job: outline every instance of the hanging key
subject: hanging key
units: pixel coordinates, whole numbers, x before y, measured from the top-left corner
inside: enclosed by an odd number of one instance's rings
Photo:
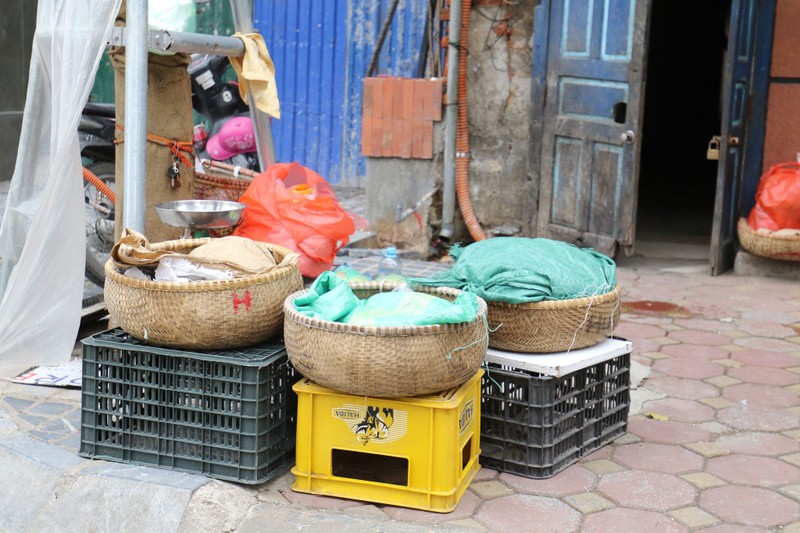
[[[178,189],[181,185],[179,179],[180,169],[179,164],[180,160],[175,154],[173,157],[173,162],[172,166],[168,169],[167,174],[170,180],[170,185],[172,189]]]

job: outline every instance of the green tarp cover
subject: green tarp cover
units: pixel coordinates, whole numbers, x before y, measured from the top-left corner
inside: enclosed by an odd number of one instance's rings
[[[404,326],[470,322],[477,316],[478,300],[474,294],[463,292],[452,302],[436,296],[411,290],[411,289],[379,293],[362,300],[357,297],[345,279],[330,271],[321,274],[314,282],[307,293],[295,299],[293,303],[296,310],[307,316],[341,323],[380,326]]]
[[[449,251],[456,264],[449,270],[429,278],[410,278],[409,283],[452,287],[474,293],[488,301],[511,303],[526,303],[547,300],[564,300],[607,293],[616,286],[616,265],[612,259],[592,249],[580,248],[571,244],[544,238],[533,238],[498,237],[476,242],[464,247],[456,245]]]

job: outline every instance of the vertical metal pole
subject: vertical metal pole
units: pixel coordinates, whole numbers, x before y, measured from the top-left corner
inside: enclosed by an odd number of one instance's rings
[[[250,112],[254,125],[260,168],[264,171],[270,165],[277,162],[271,128],[270,117],[256,107],[253,96],[249,93],[248,100]],[[236,31],[245,34],[254,32],[252,16],[252,5],[250,0],[230,0],[231,10]]]
[[[461,0],[453,0],[450,4],[450,16],[448,24],[448,39],[447,66],[446,95],[447,99],[445,111],[445,133],[444,150],[442,227],[440,231],[440,236],[448,239],[453,236],[455,220],[455,175],[456,135],[458,112],[458,93],[459,59],[462,44],[461,27]]]
[[[124,181],[123,222],[124,226],[143,233],[145,224],[146,186],[146,155],[148,64],[147,39],[148,35],[148,0],[128,0],[126,15],[125,80]]]

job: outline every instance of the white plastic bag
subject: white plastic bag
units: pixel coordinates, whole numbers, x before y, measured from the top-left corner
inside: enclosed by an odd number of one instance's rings
[[[79,330],[84,282],[85,237],[83,187],[77,129],[82,110],[91,92],[96,71],[108,41],[121,0],[39,0],[20,143],[0,233],[0,376],[10,376],[34,365],[62,364],[69,360]]]

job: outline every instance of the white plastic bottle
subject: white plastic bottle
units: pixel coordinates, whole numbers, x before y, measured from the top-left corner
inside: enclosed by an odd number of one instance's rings
[[[383,251],[383,256],[378,265],[378,269],[377,273],[378,277],[388,276],[393,275],[402,276],[402,269],[401,262],[398,256],[396,246],[388,246]]]

